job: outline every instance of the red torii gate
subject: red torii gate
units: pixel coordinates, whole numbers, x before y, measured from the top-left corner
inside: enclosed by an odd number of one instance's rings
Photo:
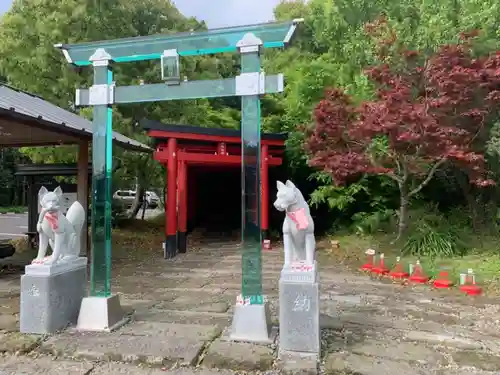
[[[165,257],[173,257],[177,252],[185,253],[187,249],[186,238],[188,215],[188,174],[189,166],[241,166],[241,135],[239,130],[178,125],[168,125],[150,120],[143,120],[142,125],[147,131],[147,135],[155,139],[156,149],[154,153],[154,159],[165,165],[167,170],[166,222],[165,229],[166,240],[165,245]],[[280,133],[261,133],[261,229],[265,240],[268,236],[269,224],[269,167],[281,165],[285,146],[286,134]]]

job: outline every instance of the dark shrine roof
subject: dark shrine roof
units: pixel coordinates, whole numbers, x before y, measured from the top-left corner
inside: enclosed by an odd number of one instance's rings
[[[73,163],[65,164],[47,164],[40,163],[36,164],[17,164],[16,169],[15,175],[19,176],[77,176],[78,172],[77,164]],[[92,165],[89,163],[88,170],[89,175],[92,174]]]
[[[92,122],[74,113],[59,107],[35,95],[12,87],[0,82],[0,146],[5,147],[32,147],[67,144],[77,144],[83,140],[92,142],[93,132],[93,126]],[[151,152],[150,147],[135,140],[113,131],[113,139],[115,143],[126,149],[142,152]]]
[[[140,123],[143,128],[148,131],[161,131],[166,133],[165,138],[169,137],[168,133],[175,133],[192,134],[225,137],[241,138],[241,131],[237,129],[217,128],[212,128],[189,125],[165,124],[155,120],[143,119]],[[261,138],[265,140],[274,141],[285,141],[287,138],[287,133],[261,133]]]

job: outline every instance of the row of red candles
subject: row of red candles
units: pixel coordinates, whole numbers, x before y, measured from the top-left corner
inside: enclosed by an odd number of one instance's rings
[[[367,271],[375,274],[384,276],[387,275],[394,279],[404,280],[405,279],[412,283],[421,284],[429,283],[430,279],[424,272],[423,268],[418,260],[414,266],[411,274],[405,271],[398,256],[393,270],[389,270],[385,265],[384,253],[380,255],[378,264],[375,264],[375,254],[367,254],[367,262],[359,269],[362,271]],[[466,274],[463,284],[458,287],[463,292],[469,295],[479,295],[482,293],[482,289],[476,284],[474,275]],[[442,270],[432,284],[435,288],[442,289],[451,288],[454,284],[449,278],[448,271]]]

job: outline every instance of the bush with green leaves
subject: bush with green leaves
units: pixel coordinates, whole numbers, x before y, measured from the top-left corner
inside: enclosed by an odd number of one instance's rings
[[[119,226],[121,222],[127,219],[127,211],[126,207],[122,201],[121,200],[113,199],[112,206],[112,225],[115,226]]]
[[[442,214],[438,213],[435,209],[427,208],[423,213],[420,209],[412,213],[415,218],[412,222],[402,250],[403,255],[424,256],[441,258],[465,255],[468,249],[463,228],[451,222]]]
[[[387,232],[391,230],[391,227],[394,228],[395,211],[391,209],[381,209],[383,210],[372,212],[361,212],[357,213],[352,216],[353,223],[352,226],[356,234],[363,235],[368,235],[375,234],[378,232]]]

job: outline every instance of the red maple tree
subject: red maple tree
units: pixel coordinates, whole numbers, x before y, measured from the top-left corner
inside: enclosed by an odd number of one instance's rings
[[[375,99],[354,106],[353,100],[340,89],[328,89],[323,100],[314,109],[314,127],[306,132],[305,148],[309,155],[309,164],[330,174],[335,182],[340,185],[354,180],[365,174],[387,175],[397,182],[400,192],[400,201],[398,239],[406,228],[407,209],[410,199],[422,189],[432,178],[437,170],[446,163],[453,163],[467,172],[471,183],[480,186],[491,186],[495,182],[487,178],[482,140],[492,117],[496,115],[500,102],[500,52],[477,58],[473,56],[472,48],[476,33],[462,34],[460,43],[443,46],[427,58],[398,44],[397,38],[383,19],[375,24],[367,25],[367,30],[375,39],[379,48],[380,64],[364,71],[376,87]]]

